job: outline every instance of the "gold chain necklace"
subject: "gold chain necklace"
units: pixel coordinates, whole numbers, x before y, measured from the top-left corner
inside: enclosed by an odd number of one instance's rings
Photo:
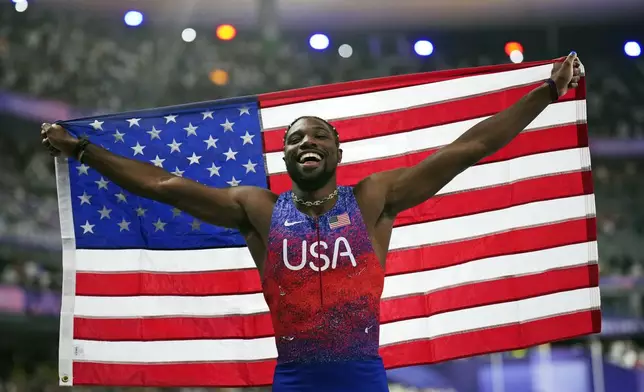
[[[301,199],[294,194],[296,193],[292,193],[292,197],[295,202],[301,204],[302,204],[308,207],[321,205],[337,196],[338,192],[338,191],[337,187],[333,192],[324,198],[319,200],[313,201],[306,201]]]

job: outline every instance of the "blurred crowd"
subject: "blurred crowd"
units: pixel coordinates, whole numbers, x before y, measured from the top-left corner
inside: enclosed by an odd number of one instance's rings
[[[505,63],[510,61],[503,51],[503,44],[512,37],[523,36],[526,60],[540,60],[565,55],[573,44],[589,72],[588,113],[594,135],[644,138],[644,102],[637,98],[644,95],[644,60],[630,59],[621,54],[622,37],[611,38],[611,29],[560,30],[554,44],[545,29],[520,34],[478,31],[437,34],[435,52],[430,58],[422,58],[413,54],[413,34],[332,34],[332,46],[324,52],[313,51],[308,45],[308,37],[301,33],[284,33],[280,40],[266,41],[258,33],[240,32],[233,41],[219,41],[203,28],[194,42],[186,43],[179,38],[181,28],[172,25],[129,28],[113,18],[105,20],[96,15],[36,7],[24,13],[0,12],[0,89],[59,100],[88,109],[112,112],[252,94],[344,81],[418,72]],[[351,43],[353,55],[349,58],[338,56],[337,47],[342,42]]]
[[[641,276],[644,268],[644,210],[643,206],[644,196],[644,159],[626,159],[602,160],[594,159],[593,168],[596,202],[600,259],[600,270],[603,275],[629,275]]]
[[[0,257],[0,284],[11,285],[19,285],[28,290],[36,291],[43,290],[47,290],[60,291],[61,285],[61,270],[51,263],[41,263],[31,260],[14,259],[10,260]]]
[[[14,142],[0,132],[0,187],[3,191],[0,196],[0,238],[11,238],[12,242],[23,240],[30,242],[40,242],[44,244],[53,244],[58,241],[59,228],[53,159],[45,151],[39,151],[38,145],[30,145],[29,141]],[[33,134],[38,133],[38,125],[34,124]]]
[[[607,351],[605,358],[610,362],[619,366],[627,368],[635,368],[644,369],[644,349],[642,345],[632,340],[620,340],[609,343],[606,347]]]

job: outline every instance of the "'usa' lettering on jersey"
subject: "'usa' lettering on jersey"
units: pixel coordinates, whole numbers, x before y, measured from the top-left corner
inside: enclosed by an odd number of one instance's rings
[[[309,263],[310,268],[314,271],[324,271],[330,267],[336,269],[338,261],[338,257],[348,257],[353,267],[357,266],[356,260],[351,251],[351,248],[347,239],[343,237],[336,238],[333,250],[333,258],[331,262],[325,251],[329,248],[325,241],[316,241],[310,244],[310,248],[307,248],[307,240],[302,241],[302,252],[299,264],[295,265],[291,264],[288,259],[288,241],[285,237],[283,241],[283,250],[282,254],[284,264],[289,270],[298,271],[305,267],[307,263],[307,255],[310,254],[313,259]],[[324,263],[320,266],[316,265],[315,262],[321,259]],[[317,250],[318,246],[322,247],[324,251],[318,252]]]

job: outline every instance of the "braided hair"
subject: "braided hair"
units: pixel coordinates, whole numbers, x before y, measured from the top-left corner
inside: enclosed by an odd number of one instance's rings
[[[286,131],[284,135],[283,140],[284,146],[286,143],[286,136],[293,125],[300,120],[305,119],[315,119],[320,121],[324,123],[327,127],[333,131],[336,140],[336,144],[339,145],[339,134],[334,126],[329,123],[329,122],[319,117],[315,116],[302,116],[297,118],[294,121],[288,125]]]

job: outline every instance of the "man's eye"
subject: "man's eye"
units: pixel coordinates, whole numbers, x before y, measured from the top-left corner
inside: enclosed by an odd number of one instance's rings
[[[322,134],[317,134],[316,137],[320,139],[325,139],[329,137],[325,134],[321,133]]]

